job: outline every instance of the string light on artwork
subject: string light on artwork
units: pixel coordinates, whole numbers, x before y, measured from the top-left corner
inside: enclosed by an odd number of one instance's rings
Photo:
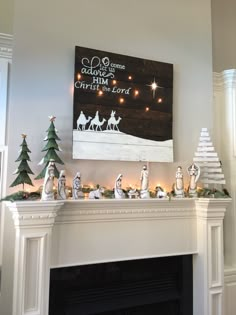
[[[146,106],[145,111],[148,112],[150,108],[148,106],[147,108]]]
[[[116,79],[115,81],[114,79],[112,82],[113,85],[116,85],[117,83]]]
[[[81,74],[79,72],[77,75],[77,79],[80,80],[81,78]]]
[[[134,93],[135,96],[138,96],[139,95],[139,91],[137,90],[135,90]]]
[[[103,91],[101,90],[99,90],[98,93],[99,96],[102,96],[103,95]]]
[[[158,103],[162,103],[163,99],[162,98],[158,98],[157,101]]]
[[[160,86],[159,86],[157,82],[155,81],[155,77],[153,81],[150,85],[147,86],[150,86],[152,91],[153,91],[153,98],[155,98],[155,94],[157,89],[160,88],[164,88]]]
[[[120,104],[123,104],[124,102],[124,98],[121,97],[119,100]]]
[[[129,80],[132,80],[132,76],[130,74],[128,77]]]

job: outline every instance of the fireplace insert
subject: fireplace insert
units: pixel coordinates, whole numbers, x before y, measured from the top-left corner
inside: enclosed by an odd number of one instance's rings
[[[50,273],[50,290],[49,315],[142,315],[193,315],[193,293],[192,270],[192,255],[185,255],[183,256],[177,256],[113,262],[52,269]]]

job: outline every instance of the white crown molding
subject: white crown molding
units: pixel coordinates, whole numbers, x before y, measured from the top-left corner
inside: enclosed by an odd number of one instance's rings
[[[3,58],[9,60],[9,61],[12,60],[12,54],[13,48],[12,50],[13,43],[12,45],[13,40],[13,36],[8,34],[0,33],[0,58]]]
[[[107,222],[136,221],[148,219],[157,220],[161,220],[164,218],[174,219],[193,218],[196,216],[194,206],[194,199],[181,199],[173,200],[164,199],[160,200],[156,199],[124,199],[118,201],[114,199],[102,199],[100,200],[69,200],[65,201],[64,207],[59,211],[56,219],[55,224],[70,223],[74,224],[80,222]]]
[[[217,91],[221,91],[226,88],[232,88],[236,86],[236,69],[228,69],[230,70],[225,70],[219,73],[215,72],[213,72],[213,82],[214,90]]]

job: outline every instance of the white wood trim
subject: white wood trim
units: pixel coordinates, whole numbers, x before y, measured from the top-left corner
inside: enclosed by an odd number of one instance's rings
[[[48,314],[49,280],[50,267],[64,266],[98,262],[127,260],[140,258],[159,257],[192,253],[194,258],[193,270],[194,286],[194,315],[222,315],[223,271],[223,219],[227,205],[231,202],[231,198],[221,199],[187,199],[159,200],[155,199],[145,200],[81,200],[38,202],[25,201],[12,203],[5,203],[12,214],[15,227],[15,255],[13,315],[23,315],[32,314],[43,315]],[[26,268],[31,271],[26,274]]]
[[[7,158],[8,150],[6,146],[0,146],[0,199],[4,197],[6,194],[6,187],[7,169]],[[2,203],[0,203],[0,269],[2,265],[2,257],[3,245],[4,225],[4,213]],[[1,290],[1,282],[0,284],[0,292]]]
[[[13,297],[13,315],[34,315],[43,315],[48,314],[49,298],[49,285],[50,263],[51,239],[52,228],[58,210],[64,203],[56,200],[55,202],[37,202],[39,211],[35,212],[35,207],[32,207],[32,203],[22,202],[14,203],[8,202],[6,203],[12,214],[16,231],[15,240],[14,278]],[[31,255],[33,251],[35,254]]]
[[[12,50],[13,43],[12,45],[13,40],[13,36],[8,34],[0,33],[0,58],[3,58],[9,61],[13,60],[12,59],[12,55],[13,49]]]
[[[7,117],[7,104],[8,84],[8,77],[9,65],[9,61],[0,58],[0,145],[5,145],[6,143],[6,135]]]
[[[214,91],[222,91],[226,88],[230,88],[236,85],[236,69],[228,69],[230,70],[226,70],[220,73],[213,72],[213,81]]]

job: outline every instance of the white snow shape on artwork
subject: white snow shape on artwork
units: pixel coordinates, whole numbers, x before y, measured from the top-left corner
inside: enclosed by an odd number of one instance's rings
[[[91,122],[89,121],[93,118],[90,116],[89,115],[87,119],[86,117],[83,112],[84,111],[81,111],[79,116],[77,120],[77,130],[84,131],[85,129],[86,124],[89,122]],[[80,127],[81,124],[81,129]]]
[[[114,115],[115,115],[116,112],[112,110],[111,115],[108,121],[107,125],[106,130],[113,130],[117,129],[115,130],[120,131],[118,127],[118,123],[119,124],[121,119],[123,119],[120,116],[116,119]]]

